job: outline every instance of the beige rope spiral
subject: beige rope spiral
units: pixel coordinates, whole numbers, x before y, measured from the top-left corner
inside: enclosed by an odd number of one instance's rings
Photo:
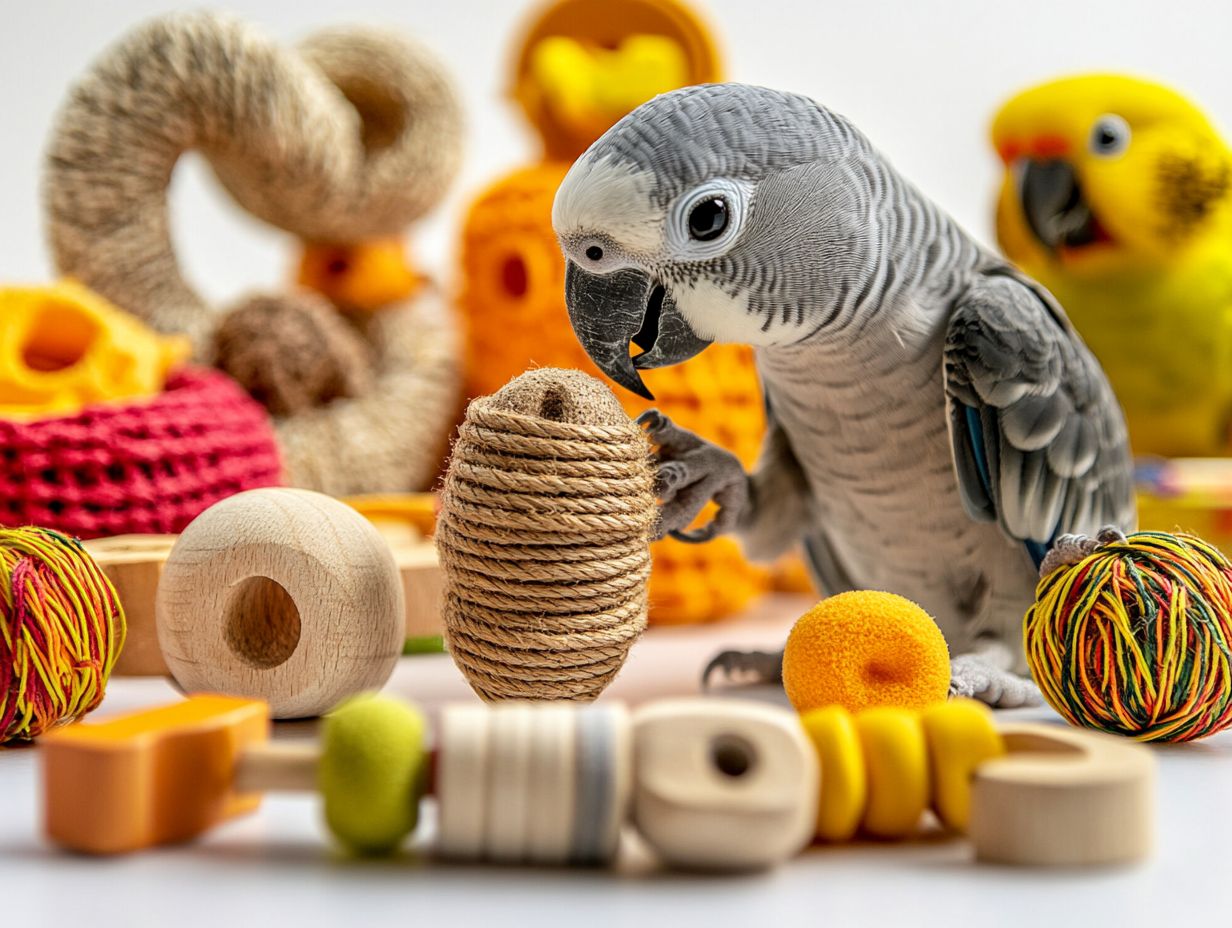
[[[656,513],[649,443],[604,384],[578,371],[543,369],[524,374],[493,395],[472,401],[453,450],[435,537],[445,575],[443,611],[449,650],[473,689],[484,699],[593,699],[611,682],[646,624],[650,537]]]
[[[167,190],[176,164],[186,151],[199,150],[231,197],[249,213],[306,241],[348,243],[398,235],[443,197],[460,163],[462,125],[460,105],[443,66],[423,46],[388,29],[349,27],[321,31],[293,48],[284,48],[237,18],[208,11],[164,15],[133,30],[102,55],[74,84],[56,120],[45,157],[44,194],[49,239],[56,266],[161,331],[188,334],[200,362],[217,361],[217,330],[226,308],[209,305],[182,276],[170,228]],[[267,333],[269,378],[288,386],[271,405],[290,483],[334,494],[421,489],[431,481],[460,402],[460,354],[454,321],[441,294],[426,286],[417,296],[335,331],[312,360],[296,358],[304,338],[279,346],[277,332]],[[263,301],[286,318],[305,309],[297,294],[272,294]],[[286,323],[301,335],[321,334],[312,317]],[[298,390],[313,402],[307,410],[279,408]],[[291,382],[306,371],[311,375],[300,385]]]

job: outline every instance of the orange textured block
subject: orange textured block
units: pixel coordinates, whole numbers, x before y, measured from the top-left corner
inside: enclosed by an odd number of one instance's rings
[[[98,723],[78,723],[41,738],[45,830],[50,841],[73,850],[97,854],[121,853],[191,839],[221,820],[252,811],[259,804],[258,796],[236,794],[232,788],[235,765],[243,748],[269,739],[268,707],[262,701],[207,695]]]
[[[554,194],[569,164],[547,163],[518,170],[489,187],[472,206],[464,224],[462,258],[463,286],[458,300],[467,330],[467,392],[472,397],[493,393],[531,366],[573,367],[604,379],[586,355],[572,331],[564,301],[564,262],[550,222]],[[656,406],[681,425],[733,451],[747,467],[755,463],[765,428],[764,409],[751,349],[736,345],[715,345],[679,366],[644,372],[644,379],[656,398],[653,403],[618,389],[618,398],[631,417]],[[737,612],[769,587],[770,573],[745,561],[735,540],[723,538],[698,547],[669,539],[653,544],[654,566],[650,584],[651,624],[673,624],[712,621]]]
[[[356,313],[375,312],[409,299],[424,281],[411,264],[403,241],[397,237],[351,244],[305,243],[297,276],[298,283],[323,295],[341,309]]]
[[[915,603],[895,594],[870,591],[854,591],[827,598],[801,617],[790,632],[783,657],[783,684],[789,698],[799,712],[836,704],[854,713],[870,707],[887,706],[921,709],[946,699],[950,680],[949,654],[945,639],[933,619]]]

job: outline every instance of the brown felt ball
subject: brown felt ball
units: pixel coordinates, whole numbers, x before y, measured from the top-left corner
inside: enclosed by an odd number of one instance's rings
[[[215,335],[217,366],[239,382],[274,415],[290,415],[328,403],[337,398],[359,396],[371,387],[374,375],[370,349],[350,325],[322,296],[307,291],[253,296],[243,301],[224,318]]]

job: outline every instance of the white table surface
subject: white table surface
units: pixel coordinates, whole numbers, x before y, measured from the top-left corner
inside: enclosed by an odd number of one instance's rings
[[[40,840],[35,748],[0,750],[0,928],[123,926],[375,926],[564,925],[586,928],[603,925],[680,926],[699,924],[761,928],[783,925],[990,926],[1232,926],[1232,732],[1195,745],[1154,748],[1160,763],[1157,848],[1151,861],[1138,867],[1105,871],[1067,872],[1019,870],[973,864],[968,847],[959,839],[814,848],[772,873],[710,877],[657,872],[635,846],[614,872],[437,865],[414,853],[384,862],[350,862],[332,853],[310,797],[272,797],[252,816],[226,824],[193,844],[114,859],[92,859],[59,853]],[[708,627],[653,629],[639,642],[622,674],[603,698],[633,702],[696,692],[698,670],[718,646],[775,646],[808,602],[801,597],[770,597],[739,620]],[[474,698],[446,655],[402,659],[388,689],[431,708],[447,701]],[[171,701],[177,693],[161,679],[115,679],[99,715]],[[303,724],[280,727],[279,736],[308,734]],[[1045,710],[1030,710],[1015,717],[1050,718]],[[741,690],[751,696],[776,699],[776,694]]]

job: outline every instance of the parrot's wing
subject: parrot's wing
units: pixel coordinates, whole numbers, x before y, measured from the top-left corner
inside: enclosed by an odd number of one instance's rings
[[[1091,534],[1108,525],[1130,531],[1135,523],[1132,464],[1123,414],[1100,368],[1048,291],[1006,267],[983,275],[957,300],[947,332],[944,360],[952,449],[964,506],[973,519],[998,522],[1008,537],[1024,542],[1038,564],[1051,542],[1060,534],[1072,532]]]

